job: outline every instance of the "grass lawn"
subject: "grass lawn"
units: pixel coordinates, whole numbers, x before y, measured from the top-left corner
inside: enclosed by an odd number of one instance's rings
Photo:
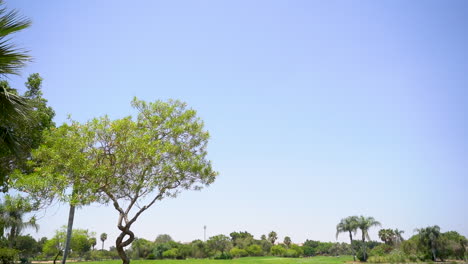
[[[300,258],[290,258],[268,257],[249,257],[230,260],[221,260],[199,259],[175,260],[132,260],[130,264],[156,264],[160,263],[165,264],[200,264],[204,263],[215,264],[252,264],[256,263],[265,264],[341,264],[347,261],[352,261],[352,256],[343,256],[341,257],[322,257]],[[112,261],[106,261],[90,262],[86,262],[86,264],[119,264],[122,262],[119,260]]]

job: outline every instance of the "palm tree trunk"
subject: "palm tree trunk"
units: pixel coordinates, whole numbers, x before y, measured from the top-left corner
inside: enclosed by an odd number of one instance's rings
[[[351,246],[353,257],[353,261],[356,261],[356,256],[354,248],[352,244],[353,242],[352,233],[350,230],[349,233]]]
[[[367,260],[367,249],[365,241],[365,232],[364,230],[360,230],[362,231],[362,239],[363,245],[362,244],[363,257],[365,263]]]
[[[436,261],[436,251],[434,245],[431,245],[431,248],[433,261]]]
[[[69,215],[67,230],[67,234],[64,252],[63,253],[62,264],[65,264],[66,262],[66,261],[70,247],[72,232],[74,218],[75,210],[75,206],[74,204],[70,204],[70,208]]]

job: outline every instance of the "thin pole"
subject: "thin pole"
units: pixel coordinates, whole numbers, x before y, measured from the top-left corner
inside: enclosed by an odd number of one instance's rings
[[[206,228],[207,228],[205,224],[204,226],[204,242],[206,242]]]

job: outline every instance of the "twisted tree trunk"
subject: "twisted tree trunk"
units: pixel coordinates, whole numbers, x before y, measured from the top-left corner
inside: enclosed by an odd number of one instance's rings
[[[116,240],[116,248],[119,255],[122,260],[122,264],[129,264],[130,260],[125,252],[124,248],[132,243],[135,239],[134,233],[133,232],[129,230],[131,225],[127,225],[123,227],[119,226],[119,229],[122,231]],[[123,239],[127,236],[129,236],[130,237],[125,240]]]

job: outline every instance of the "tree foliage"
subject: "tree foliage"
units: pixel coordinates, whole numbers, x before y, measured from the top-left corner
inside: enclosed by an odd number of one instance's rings
[[[0,81],[0,181],[0,190],[6,191],[10,182],[10,177],[13,170],[18,169],[25,173],[30,173],[30,169],[27,165],[26,161],[30,159],[31,150],[35,149],[43,142],[43,132],[56,125],[52,121],[55,114],[51,107],[47,106],[47,100],[43,98],[41,89],[42,83],[42,78],[36,73],[30,75],[25,85],[27,89],[23,96],[19,96],[17,91],[9,86],[6,81]],[[7,107],[9,104],[3,102],[1,96],[6,96],[19,104],[23,107],[17,106],[15,108],[17,113]]]
[[[45,136],[45,142],[34,154],[34,161],[39,165],[36,169],[35,176],[18,178],[17,185],[27,187],[30,192],[47,195],[53,194],[75,203],[88,203],[94,201],[112,204],[118,213],[118,228],[121,232],[116,241],[116,247],[125,264],[129,262],[124,250],[136,237],[130,229],[140,215],[155,203],[167,197],[175,197],[183,190],[199,190],[213,182],[217,174],[211,167],[211,162],[206,159],[206,147],[209,135],[203,128],[203,123],[196,115],[195,111],[187,108],[187,104],[177,101],[147,103],[134,98],[131,105],[138,110],[138,116],[134,119],[127,117],[111,121],[107,116],[94,119],[83,124],[72,122],[53,130]],[[74,195],[66,194],[67,187],[73,185]],[[142,205],[142,201],[150,201]]]

